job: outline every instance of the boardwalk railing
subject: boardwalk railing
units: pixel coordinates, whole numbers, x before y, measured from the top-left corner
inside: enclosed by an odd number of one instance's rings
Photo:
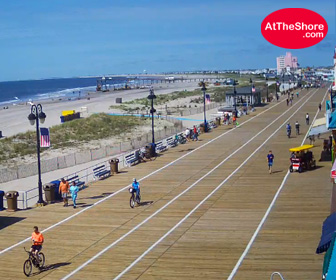
[[[105,158],[105,160],[88,167],[88,168],[83,169],[70,174],[64,177],[66,180],[71,177],[78,176],[79,181],[83,181],[87,185],[94,180],[94,174],[93,169],[99,166],[104,165],[109,166],[109,160]],[[18,209],[26,209],[35,205],[38,198],[38,187],[30,189],[26,191],[19,191],[18,204]],[[123,168],[127,167],[125,157],[131,153],[133,153],[142,147],[134,144],[133,149],[132,148],[127,151],[117,155],[111,157],[119,159],[118,165],[119,169],[123,169]],[[173,135],[171,134],[167,137],[162,140],[165,145],[169,147],[167,143],[167,139],[173,137],[177,134],[183,133],[183,132],[175,130],[176,131]],[[7,206],[7,202],[4,197],[4,206]],[[60,178],[56,178],[53,180],[60,180]],[[209,120],[209,124],[214,122]],[[199,129],[199,125],[195,126],[200,130]],[[44,196],[44,192],[42,189],[43,194]]]

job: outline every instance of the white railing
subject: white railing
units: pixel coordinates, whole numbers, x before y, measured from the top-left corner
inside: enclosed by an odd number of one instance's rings
[[[38,187],[37,187],[24,191],[19,191],[18,204],[18,209],[26,209],[35,205],[38,198]],[[99,166],[105,164],[106,166],[110,166],[108,160],[105,160],[86,168],[70,174],[64,177],[65,179],[73,177],[78,176],[79,181],[84,181],[85,185],[89,183],[94,181],[94,174],[93,169]],[[118,165],[119,169],[127,167],[125,156],[129,155],[129,154],[139,150],[141,148],[138,148],[115,156],[119,161]],[[174,137],[175,134],[161,140],[164,143],[169,147],[167,144],[167,138]],[[8,205],[4,196],[4,206]],[[200,124],[196,125],[199,132]],[[209,120],[208,123],[213,123],[213,120]],[[176,134],[185,133],[180,131]],[[55,180],[60,180],[60,178],[55,178]],[[42,195],[44,195],[44,191],[42,189]]]

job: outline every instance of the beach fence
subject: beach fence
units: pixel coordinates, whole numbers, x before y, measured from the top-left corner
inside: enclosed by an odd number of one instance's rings
[[[184,108],[179,112],[181,116],[186,116],[199,114],[204,112],[204,110],[203,105],[200,107],[190,108],[188,109]],[[206,111],[216,108],[220,107],[220,104],[218,103],[213,103],[215,102],[206,105]]]
[[[95,180],[93,169],[97,167],[103,165],[109,167],[109,161],[112,157],[108,157],[101,161],[84,169],[75,172],[65,176],[63,176],[66,180],[75,176],[78,176],[78,180],[84,182],[86,186]],[[26,209],[35,206],[36,202],[38,199],[38,187],[36,187],[23,191],[19,191],[18,204],[18,209]],[[125,157],[131,153],[133,153],[138,150],[145,146],[149,142],[143,142],[135,140],[138,145],[130,145],[131,149],[126,152],[116,155],[114,153],[113,159],[119,159],[118,168],[121,170],[128,166],[126,162]],[[169,129],[169,137],[165,136],[165,138],[158,140],[164,142],[164,144],[168,146],[167,141],[166,140],[177,133],[181,133],[181,129],[179,130],[175,130]],[[158,131],[160,132],[156,133],[156,137],[163,135],[163,131]],[[4,202],[4,207],[7,207],[7,202],[4,198],[3,204]],[[60,178],[54,178],[54,180],[60,180]],[[147,136],[151,139],[151,134]],[[44,190],[43,195],[44,197]]]
[[[41,172],[44,173],[66,168],[93,161],[120,154],[133,149],[137,149],[144,146],[152,141],[152,132],[147,133],[142,135],[128,141],[121,142],[116,144],[103,146],[97,149],[91,149],[66,155],[44,160],[41,160]],[[0,169],[0,183],[3,183],[36,175],[38,174],[37,161],[32,163],[19,165],[15,167]],[[173,123],[175,125],[155,132],[155,139],[159,141],[165,138],[179,132],[183,129],[182,121],[176,119],[168,116],[161,116],[161,118]]]
[[[106,155],[103,160],[93,165],[70,174],[62,177],[66,179],[78,176],[78,180],[84,182],[86,187],[95,180],[93,169],[102,165],[109,166],[109,161],[113,154],[113,159],[118,159],[119,161],[118,166],[120,170],[128,166],[125,159],[126,156],[142,148],[150,142],[153,134],[149,133],[143,136],[126,143],[120,143],[120,145],[111,147],[110,146],[104,147],[105,150],[100,149],[93,151],[89,151],[82,153],[65,156],[60,159],[56,158],[65,166],[78,162],[87,160]],[[36,187],[23,191],[19,191],[18,204],[18,209],[26,209],[35,206],[36,202],[38,199],[38,188]],[[166,139],[181,133],[183,127],[178,126],[155,132],[156,141],[162,141],[165,146],[169,147]],[[60,166],[51,162],[50,167]],[[4,197],[4,206],[7,207],[7,202]],[[60,180],[60,178],[55,178],[52,180]],[[126,149],[121,152],[122,147]],[[108,158],[106,157],[109,150]],[[197,125],[198,129],[201,125]],[[43,195],[44,197],[44,190]]]

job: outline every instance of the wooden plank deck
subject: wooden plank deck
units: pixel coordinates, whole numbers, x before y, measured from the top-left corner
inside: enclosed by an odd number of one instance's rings
[[[12,219],[18,221],[0,230],[0,246],[1,250],[29,236],[35,224],[44,229],[78,212],[82,213],[44,233],[46,240],[43,250],[47,259],[47,269],[33,275],[31,279],[61,279],[95,255],[127,233],[209,172],[234,151],[243,145],[289,108],[284,102],[267,112],[201,148],[196,149],[229,129],[222,126],[200,137],[201,141],[188,143],[169,150],[153,161],[136,165],[115,176],[93,184],[79,194],[79,205],[77,209],[63,207],[60,203],[37,209],[12,213],[0,212],[1,219]],[[226,279],[244,250],[280,185],[288,169],[289,148],[300,144],[307,129],[304,123],[304,115],[308,112],[312,118],[326,91],[321,88],[290,120],[292,126],[297,119],[301,124],[302,135],[288,140],[283,126],[261,149],[183,223],[129,271],[122,279]],[[321,273],[322,257],[314,254],[319,239],[322,222],[329,213],[330,187],[329,175],[330,163],[319,163],[319,168],[313,171],[291,174],[270,215],[234,279],[268,279],[273,271],[282,271],[287,279],[317,279]],[[74,275],[71,279],[113,279],[139,256],[183,218],[227,177],[277,129],[314,91],[302,92],[299,100],[294,102],[291,110],[202,180],[110,249]],[[1,255],[0,264],[6,279],[24,279],[22,265],[26,256],[21,247],[30,245],[28,241]],[[128,185],[133,177],[141,178],[193,150],[193,152],[166,168],[141,181],[143,206],[129,209],[129,194],[126,190],[96,205],[94,203]],[[268,174],[266,156],[270,148],[275,155],[274,174]],[[321,146],[314,148],[314,153],[317,159],[321,150]],[[239,120],[250,119],[250,115]]]

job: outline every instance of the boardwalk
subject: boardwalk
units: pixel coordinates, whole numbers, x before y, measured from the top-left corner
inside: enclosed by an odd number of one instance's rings
[[[319,279],[321,274],[322,256],[315,255],[315,249],[319,240],[322,222],[328,214],[330,197],[330,163],[319,162],[317,170],[290,174],[282,185],[288,169],[289,148],[300,145],[308,128],[304,123],[305,114],[315,115],[317,107],[325,95],[325,89],[302,92],[291,108],[284,103],[271,104],[247,117],[241,118],[239,128],[232,129],[222,126],[201,137],[199,142],[191,142],[166,151],[154,161],[137,165],[116,176],[95,183],[79,194],[79,207],[75,209],[55,204],[43,208],[12,213],[1,212],[1,224],[10,223],[0,231],[0,263],[5,279],[24,279],[22,265],[26,256],[22,249],[29,246],[29,242],[24,242],[6,251],[8,247],[29,237],[34,224],[45,230],[51,226],[44,234],[46,241],[43,250],[47,257],[46,269],[33,275],[31,279],[114,279],[119,276],[123,279],[227,279],[232,275],[236,279],[268,279],[273,271],[281,271],[287,279]],[[140,181],[142,189],[142,205],[130,210],[127,188],[133,177],[145,179]],[[236,265],[269,207],[280,186],[283,187],[265,222],[239,266]],[[292,125],[297,119],[301,124],[302,135],[290,139],[286,137],[285,124],[289,119]],[[275,156],[274,174],[268,174],[266,155],[271,148]],[[322,147],[318,145],[313,151],[317,160]]]

